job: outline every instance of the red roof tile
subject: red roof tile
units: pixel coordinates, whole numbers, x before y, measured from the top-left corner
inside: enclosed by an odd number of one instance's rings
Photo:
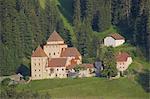
[[[65,67],[67,62],[67,58],[53,58],[49,60],[48,63],[48,67]]]
[[[47,57],[47,56],[43,49],[39,46],[32,54],[32,57]]]
[[[126,62],[128,58],[129,57],[131,56],[127,53],[125,52],[121,53],[120,53],[116,55],[116,61],[119,62]]]
[[[115,33],[110,35],[110,36],[116,40],[120,40],[125,39],[124,37],[119,34]]]
[[[92,64],[82,64],[83,67],[88,68],[93,68],[95,66]]]
[[[72,69],[77,65],[77,61],[74,59],[73,58],[70,62],[70,65],[66,67],[68,68],[66,69]]]
[[[94,65],[92,64],[80,64],[81,67],[88,68],[94,68]],[[76,67],[77,65],[78,64],[73,64],[68,66],[67,65],[67,69],[72,69]]]
[[[77,56],[81,56],[81,55],[77,49],[72,47],[70,48],[66,48],[65,51],[62,51],[61,56],[62,57],[68,57],[73,56],[77,58],[79,57]]]
[[[48,42],[55,41],[64,41],[60,35],[55,31],[50,35],[49,39],[48,37]]]

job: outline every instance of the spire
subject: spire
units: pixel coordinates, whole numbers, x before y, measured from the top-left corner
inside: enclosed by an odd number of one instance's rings
[[[60,35],[54,30],[54,32],[49,36],[51,37],[49,37],[47,42],[58,41],[64,41]]]

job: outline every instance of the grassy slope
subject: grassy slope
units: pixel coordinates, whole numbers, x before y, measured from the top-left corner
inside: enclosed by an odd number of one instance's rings
[[[101,98],[108,99],[148,99],[148,96],[149,94],[145,92],[137,82],[130,80],[127,78],[123,78],[116,80],[112,80],[112,81],[104,79],[96,78],[85,78],[83,79],[57,79],[51,80],[33,81],[27,85],[20,85],[18,86],[18,90],[23,90],[23,89],[27,90],[28,89],[32,89],[33,91],[37,91],[41,93],[45,93],[47,92],[54,98],[58,97],[72,99],[76,97],[80,98],[82,99],[83,97],[87,99],[93,99],[93,98],[97,99],[101,97]]]

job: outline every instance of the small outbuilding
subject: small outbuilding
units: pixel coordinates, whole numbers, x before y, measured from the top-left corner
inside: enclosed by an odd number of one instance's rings
[[[113,34],[111,34],[111,35],[104,38],[104,44],[105,46],[109,46],[116,47],[122,45],[124,42],[125,44],[125,38],[119,34],[115,33]]]
[[[117,70],[120,72],[122,72],[126,70],[132,62],[132,58],[128,53],[124,52],[121,53],[121,52],[116,55],[117,66]]]

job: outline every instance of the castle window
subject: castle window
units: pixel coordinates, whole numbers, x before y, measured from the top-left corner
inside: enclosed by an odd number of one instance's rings
[[[58,68],[57,71],[59,70]]]
[[[40,66],[40,63],[39,64]]]
[[[40,72],[40,69],[39,70]]]
[[[55,53],[54,54],[55,56]]]
[[[36,72],[36,69],[35,70]]]
[[[39,73],[39,78],[41,76]]]
[[[36,75],[35,76],[36,78]]]
[[[64,71],[64,69],[61,70]]]
[[[52,53],[49,53],[49,57],[51,54]]]
[[[57,73],[56,76],[57,78]]]
[[[59,55],[59,52],[58,53]]]

